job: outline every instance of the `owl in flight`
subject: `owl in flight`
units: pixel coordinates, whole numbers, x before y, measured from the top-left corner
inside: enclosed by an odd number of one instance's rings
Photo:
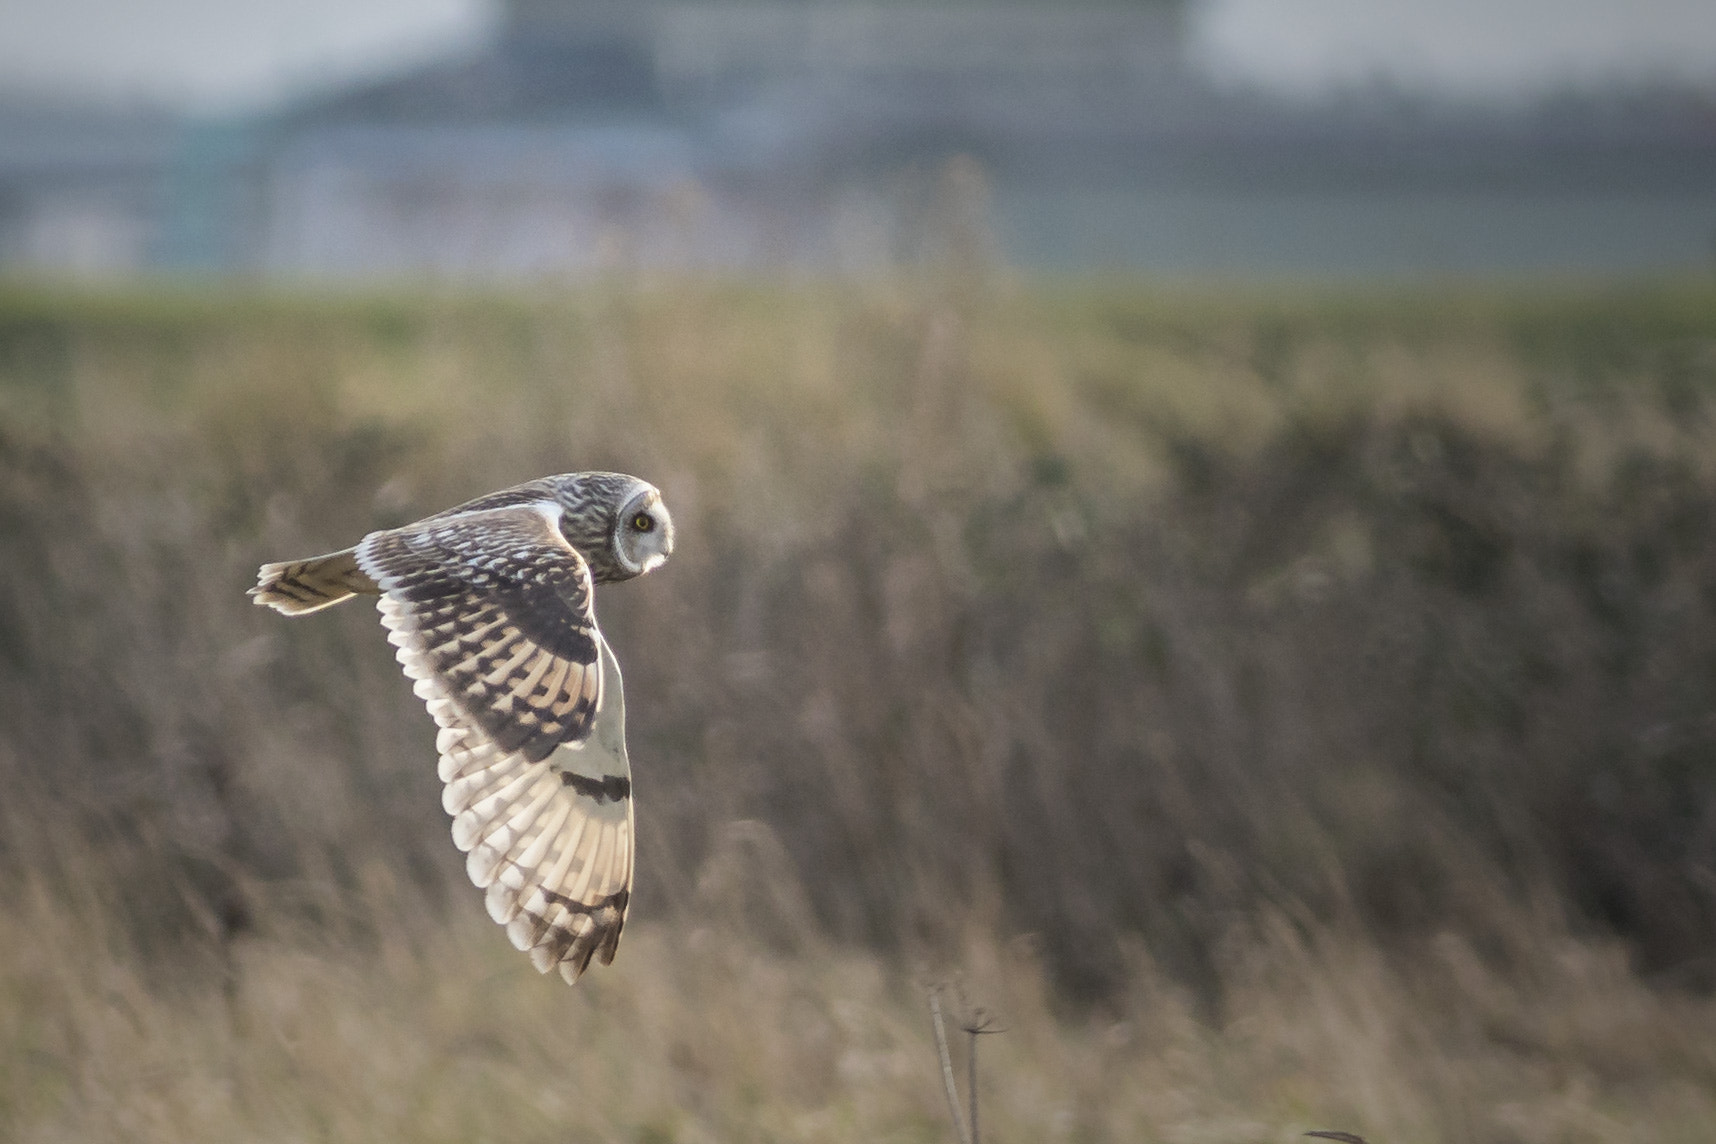
[[[472,882],[485,890],[487,910],[541,973],[556,968],[572,984],[595,958],[608,965],[617,948],[632,888],[634,840],[621,671],[595,620],[593,584],[629,580],[662,565],[673,549],[673,522],[655,487],[630,476],[600,471],[547,477],[487,495],[400,528],[372,532],[350,549],[304,560],[263,565],[253,601],[291,616],[314,612],[358,595],[374,595],[400,663],[437,724],[443,800]]]

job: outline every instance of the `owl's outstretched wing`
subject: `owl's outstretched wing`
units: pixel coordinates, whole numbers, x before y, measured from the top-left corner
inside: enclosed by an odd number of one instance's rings
[[[381,586],[380,613],[401,663],[437,723],[443,800],[473,883],[486,890],[487,910],[542,973],[557,967],[567,982],[575,981],[595,956],[605,965],[614,957],[631,892],[634,838],[622,684],[617,664],[595,624],[590,576],[583,560],[559,535],[550,504],[477,511],[367,537],[357,548],[358,563]]]

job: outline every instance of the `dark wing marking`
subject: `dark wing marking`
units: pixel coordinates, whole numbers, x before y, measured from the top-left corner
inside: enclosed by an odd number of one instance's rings
[[[559,515],[552,502],[465,512],[367,536],[356,549],[358,564],[399,607],[391,627],[408,675],[436,680],[440,695],[458,706],[503,754],[517,753],[531,763],[547,758],[559,745],[586,739],[603,695],[590,573],[583,558],[564,541],[551,519]]]

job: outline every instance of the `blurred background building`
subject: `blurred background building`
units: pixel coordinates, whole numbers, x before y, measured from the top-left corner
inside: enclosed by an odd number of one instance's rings
[[[1237,276],[1651,272],[1708,268],[1716,258],[1716,92],[1685,83],[1642,83],[1500,104],[1409,96],[1382,86],[1317,100],[1290,100],[1216,83],[1190,50],[1185,0],[1080,3],[752,0],[506,0],[484,40],[380,79],[356,80],[240,116],[182,116],[14,101],[0,104],[0,267],[89,276],[161,271],[289,277],[506,279],[585,274],[608,265],[868,272],[916,259],[934,234],[938,182],[954,160],[1002,258],[1025,269]]]

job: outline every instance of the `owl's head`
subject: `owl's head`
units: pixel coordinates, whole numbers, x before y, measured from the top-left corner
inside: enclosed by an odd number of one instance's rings
[[[674,524],[657,488],[627,474],[588,472],[563,477],[557,491],[562,510],[561,529],[568,542],[586,558],[595,582],[611,582],[633,578],[659,567],[673,551]]]
[[[671,515],[662,500],[658,490],[644,482],[634,480],[634,487],[619,508],[612,533],[612,546],[619,563],[631,576],[642,575],[661,565],[673,551],[674,529]]]

